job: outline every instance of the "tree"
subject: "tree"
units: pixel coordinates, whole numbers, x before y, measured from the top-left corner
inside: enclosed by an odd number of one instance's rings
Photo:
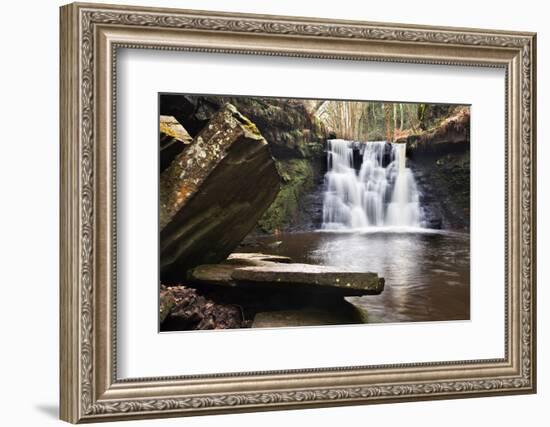
[[[427,106],[428,105],[420,103],[422,104],[418,104],[417,117],[417,125],[421,128],[423,129],[424,128],[423,123],[426,115],[427,107]]]
[[[395,103],[393,103],[393,140],[395,143],[395,131],[397,128],[397,104]]]
[[[418,133],[418,118],[415,119],[414,115],[412,111],[412,107],[411,104],[406,104],[406,106],[405,110],[406,110],[409,122],[409,125],[412,129],[414,133]]]
[[[386,140],[388,142],[392,142],[393,139],[392,136],[391,122],[392,108],[391,104],[387,103],[383,103],[383,107],[385,118]]]

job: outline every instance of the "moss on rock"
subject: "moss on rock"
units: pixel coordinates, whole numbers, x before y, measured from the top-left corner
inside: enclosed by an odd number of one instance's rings
[[[275,200],[263,215],[258,222],[258,226],[263,232],[272,233],[283,228],[299,215],[300,197],[314,186],[314,170],[311,163],[308,159],[291,159],[276,161],[276,167],[283,181],[282,187]]]
[[[316,144],[322,147],[323,142],[326,136],[325,128],[321,121],[309,111],[301,100],[295,100],[271,98],[228,96],[194,96],[172,95],[161,99],[161,113],[172,115],[194,136],[205,126],[218,109],[226,103],[232,104],[257,127],[269,144],[273,155],[277,158],[286,158],[307,157],[316,151],[311,146]]]
[[[324,159],[324,146],[327,135],[325,125],[305,104],[303,100],[232,96],[194,96],[172,95],[161,98],[160,113],[174,115],[195,138],[201,130],[205,128],[221,106],[230,102],[249,121],[241,126],[253,133],[259,132],[266,139],[271,154],[274,158],[279,172],[285,176],[283,187],[275,201],[263,216],[256,231],[271,233],[277,229],[282,230],[284,226],[292,224],[302,209],[302,198],[307,191],[312,189],[314,181],[318,181]]]
[[[245,117],[231,104],[226,104],[210,121],[194,140],[170,165],[160,176],[160,203],[159,207],[161,278],[165,283],[177,283],[189,268],[202,264],[221,262],[256,225],[258,220],[277,196],[281,181],[267,143],[252,122]]]

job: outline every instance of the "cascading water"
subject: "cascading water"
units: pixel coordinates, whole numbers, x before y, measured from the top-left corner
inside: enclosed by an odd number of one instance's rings
[[[419,195],[412,171],[406,167],[406,144],[389,144],[383,141],[356,142],[338,139],[328,140],[328,150],[327,154],[328,170],[325,176],[326,184],[323,206],[323,229],[328,230],[363,229],[373,227],[417,228],[422,226],[421,210],[419,202]],[[359,170],[354,165],[354,152],[363,154]]]

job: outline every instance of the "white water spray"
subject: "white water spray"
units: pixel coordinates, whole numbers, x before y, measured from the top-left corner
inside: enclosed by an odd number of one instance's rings
[[[326,184],[323,207],[323,229],[330,230],[360,229],[378,227],[418,228],[422,226],[421,209],[419,203],[419,195],[412,171],[406,167],[406,144],[388,144],[384,141],[356,142],[338,139],[328,140]],[[354,150],[362,155],[361,164],[358,172],[354,165]]]

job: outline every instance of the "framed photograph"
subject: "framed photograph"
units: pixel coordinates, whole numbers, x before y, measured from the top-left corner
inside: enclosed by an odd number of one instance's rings
[[[536,70],[536,35],[529,33],[88,4],[74,4],[61,7],[61,320],[61,418],[71,423],[526,393],[536,391],[536,245],[535,118]]]

